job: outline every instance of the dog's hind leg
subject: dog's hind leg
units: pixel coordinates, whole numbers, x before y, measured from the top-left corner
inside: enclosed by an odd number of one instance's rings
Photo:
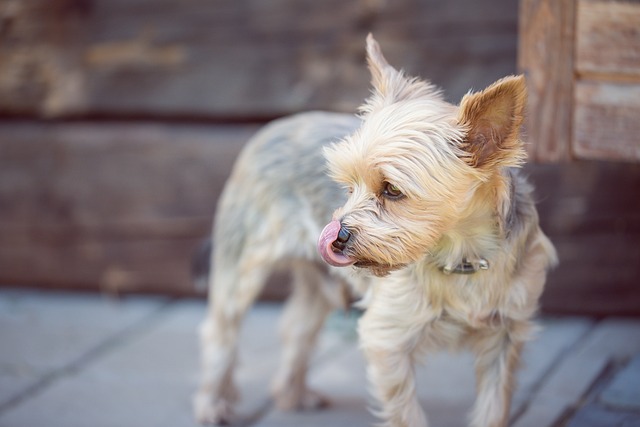
[[[332,286],[325,281],[333,280],[312,263],[300,262],[293,266],[293,288],[281,320],[280,328],[283,345],[280,367],[273,384],[273,392],[278,408],[282,410],[301,410],[322,408],[328,404],[328,400],[319,394],[307,388],[306,377],[309,361],[317,337],[326,317],[333,308],[323,291],[322,286]]]
[[[233,379],[233,370],[235,366],[237,354],[237,345],[241,324],[245,314],[260,292],[266,279],[270,272],[265,263],[241,263],[230,266],[217,264],[212,276],[207,316],[201,325],[200,333],[202,366],[200,387],[194,398],[194,408],[196,419],[203,424],[227,424],[233,415],[233,406],[239,397]]]

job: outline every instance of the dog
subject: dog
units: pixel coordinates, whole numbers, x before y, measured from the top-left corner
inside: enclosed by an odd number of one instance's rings
[[[477,398],[468,421],[473,427],[500,427],[508,424],[512,390],[523,346],[533,333],[535,315],[549,268],[557,263],[555,248],[540,228],[530,186],[519,170],[527,156],[520,133],[526,101],[526,85],[523,75],[503,78],[482,91],[466,93],[458,106],[448,103],[433,84],[408,76],[389,65],[371,34],[367,39],[367,59],[374,89],[357,116],[318,112],[306,113],[272,122],[257,134],[241,153],[221,196],[215,222],[208,314],[201,325],[202,381],[194,399],[196,418],[207,425],[232,421],[234,403],[238,397],[233,380],[239,326],[245,313],[254,301],[272,269],[286,266],[292,270],[292,291],[281,322],[283,357],[272,388],[277,406],[287,411],[325,407],[328,399],[307,387],[305,379],[310,353],[327,313],[350,302],[347,290],[361,296],[365,311],[358,324],[361,347],[367,359],[370,388],[379,405],[376,412],[386,427],[424,427],[429,424],[416,395],[414,366],[429,350],[469,348],[476,356]]]

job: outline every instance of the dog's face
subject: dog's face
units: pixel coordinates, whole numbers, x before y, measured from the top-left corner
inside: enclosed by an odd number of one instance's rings
[[[444,101],[438,91],[428,83],[408,78],[388,65],[373,38],[369,37],[367,49],[369,65],[373,76],[374,94],[362,108],[364,122],[358,132],[325,150],[330,175],[351,194],[346,203],[334,212],[334,219],[324,230],[319,241],[319,251],[327,262],[335,266],[354,265],[368,268],[379,276],[414,262],[429,254],[448,230],[464,215],[480,184],[489,181],[501,167],[519,164],[525,155],[517,136],[524,104],[524,82],[517,78],[498,82],[482,93],[466,95],[459,107]]]

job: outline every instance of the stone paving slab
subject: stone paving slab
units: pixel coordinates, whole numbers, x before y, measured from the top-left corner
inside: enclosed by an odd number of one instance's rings
[[[156,316],[141,333],[122,341],[118,347],[104,353],[84,369],[61,377],[54,383],[24,403],[8,410],[0,418],[0,426],[13,427],[44,425],[51,427],[83,427],[89,424],[96,427],[121,426],[194,426],[191,409],[191,397],[197,385],[199,364],[198,353],[197,327],[205,313],[204,301],[188,301],[175,303],[165,308],[161,316]],[[279,357],[277,332],[277,320],[281,311],[279,305],[262,304],[251,311],[242,332],[240,364],[237,377],[243,399],[237,410],[246,420],[254,417],[269,404],[268,387]],[[335,332],[328,331],[320,339],[317,359],[327,356],[342,338]]]
[[[618,409],[633,411],[640,413],[640,355],[636,355],[624,369],[616,375],[614,379],[604,390],[599,397],[599,400],[603,405]]]
[[[554,365],[553,370],[544,381],[535,395],[531,397],[526,410],[513,427],[536,427],[552,425],[558,420],[578,409],[582,399],[603,373],[612,361],[628,359],[640,351],[640,320],[614,319],[605,320],[594,326],[576,346]],[[595,424],[601,427],[611,427],[606,424]]]
[[[185,426],[194,425],[190,412],[189,397],[193,390],[193,381],[197,363],[197,345],[195,327],[203,311],[203,304],[178,303],[168,308],[150,324],[144,332],[120,343],[118,347],[100,356],[87,368],[64,377],[25,403],[7,412],[0,419],[0,425],[13,427],[44,425],[52,427],[113,426]]]
[[[119,335],[138,324],[158,310],[167,300],[163,298],[132,298],[119,302],[91,295],[84,295],[65,293],[49,293],[2,290],[0,294],[0,341],[2,345],[0,352],[0,409],[8,405],[33,388],[37,388],[39,382],[48,381],[58,372],[72,367]]]
[[[640,427],[640,355],[636,355],[630,362],[622,366],[613,363],[605,373],[602,380],[594,386],[586,399],[586,403],[568,420],[566,427]]]
[[[578,412],[566,425],[566,427],[640,427],[640,414],[635,413],[621,412],[614,411],[609,409],[596,406],[588,406]]]
[[[167,301],[161,298],[128,298],[120,302],[105,300],[99,297],[0,290],[0,388],[12,404],[0,408],[0,427],[28,427],[44,425],[51,427],[100,427],[195,426],[191,411],[191,398],[197,383],[199,370],[197,327],[205,313],[205,302],[198,300]],[[310,371],[310,386],[332,398],[333,404],[328,410],[305,413],[282,413],[272,407],[267,391],[279,358],[277,322],[281,312],[280,304],[258,304],[248,316],[241,338],[238,380],[244,399],[238,409],[240,426],[273,427],[302,426],[309,427],[373,425],[375,420],[368,410],[370,402],[365,375],[365,364],[354,331],[357,317],[338,314],[330,318],[321,337]],[[596,323],[586,318],[543,318],[543,328],[538,338],[527,346],[515,396],[513,413],[516,427],[551,427],[564,418],[573,426],[611,427],[605,424],[585,424],[612,414],[618,419],[619,412],[605,413],[600,408],[578,407],[595,381],[611,363],[628,363],[632,356],[640,353],[640,320],[609,319]],[[464,353],[455,355],[439,353],[430,356],[417,371],[419,395],[434,427],[463,426],[474,399],[474,381],[471,355]],[[24,365],[29,375],[17,374]]]
[[[310,378],[310,385],[332,398],[333,404],[329,410],[321,412],[298,414],[283,413],[276,411],[270,412],[255,426],[260,427],[300,426],[335,426],[372,425],[376,422],[367,409],[370,405],[365,372],[365,363],[362,355],[355,345],[350,345],[344,354],[313,372]],[[427,357],[426,361],[417,371],[417,388],[422,403],[433,426],[444,427],[458,427],[465,424],[466,415],[471,408],[475,397],[475,384],[472,355],[465,353],[456,354],[437,353]],[[559,358],[587,332],[593,322],[583,318],[573,318],[555,319],[544,319],[538,338],[527,346],[524,358],[524,368],[519,374],[519,386],[514,399],[514,413],[524,405],[526,396],[530,395],[540,380]]]

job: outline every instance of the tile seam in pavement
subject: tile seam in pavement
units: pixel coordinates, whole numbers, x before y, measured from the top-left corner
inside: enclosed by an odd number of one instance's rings
[[[529,408],[531,403],[542,390],[546,382],[553,376],[563,360],[572,353],[583,345],[598,327],[600,321],[594,321],[586,328],[584,332],[580,335],[568,346],[564,350],[559,352],[553,359],[549,366],[539,377],[534,383],[523,399],[523,403],[517,411],[510,418],[510,425],[515,425],[520,418],[526,413]]]
[[[604,368],[579,398],[569,406],[565,410],[561,415],[554,423],[551,427],[563,427],[569,424],[573,418],[577,415],[580,410],[596,398],[598,393],[603,389],[607,382],[612,379],[615,373],[615,368],[613,360],[608,360]]]
[[[0,415],[30,399],[62,379],[77,374],[97,360],[157,326],[157,319],[164,316],[176,303],[179,299],[168,299],[161,302],[141,318],[107,336],[98,343],[85,351],[75,358],[59,367],[53,369],[45,374],[31,385],[6,401],[0,404]]]

